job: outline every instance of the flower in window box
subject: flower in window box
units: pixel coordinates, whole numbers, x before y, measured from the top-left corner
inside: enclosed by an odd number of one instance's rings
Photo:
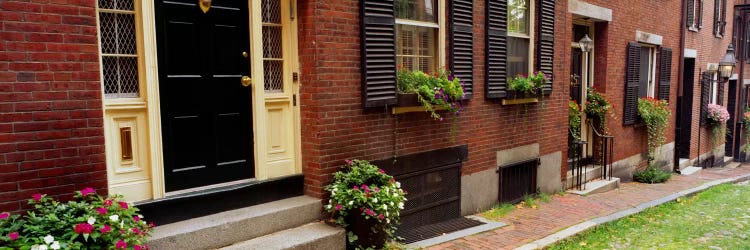
[[[442,120],[442,117],[436,112],[436,107],[440,107],[457,115],[462,109],[461,100],[464,96],[464,88],[459,78],[455,77],[448,71],[440,68],[431,74],[428,74],[421,71],[412,71],[402,68],[398,70],[397,79],[397,83],[399,94],[399,105],[404,106],[420,105],[424,107],[426,111],[430,113],[431,117],[437,120]]]

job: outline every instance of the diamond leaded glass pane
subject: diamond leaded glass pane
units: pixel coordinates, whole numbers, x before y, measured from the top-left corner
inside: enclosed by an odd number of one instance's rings
[[[100,15],[101,43],[102,49],[102,53],[107,54],[126,54],[135,55],[136,53],[135,23],[134,14],[126,14],[102,12]]]
[[[262,0],[262,18],[263,22],[267,23],[271,23],[280,24],[281,22],[281,11],[280,0]]]
[[[283,61],[277,60],[264,60],[264,88],[267,93],[274,93],[283,92],[283,79],[282,75],[283,69]]]
[[[102,53],[102,75],[105,98],[132,98],[139,97],[139,77],[136,41],[134,2],[133,0],[98,0],[99,10],[100,41]]]
[[[98,7],[101,9],[106,9],[125,10],[134,10],[134,1],[132,0],[99,0],[98,3]]]
[[[282,47],[281,43],[282,39],[281,31],[282,27],[276,26],[263,26],[263,58],[282,58]]]
[[[139,96],[138,71],[138,62],[136,57],[126,57],[104,56],[102,57],[103,70],[104,90],[106,98],[133,98]]]

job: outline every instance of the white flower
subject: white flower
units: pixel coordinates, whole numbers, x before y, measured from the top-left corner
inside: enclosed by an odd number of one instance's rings
[[[394,206],[394,202],[392,200],[390,203],[391,206]]]
[[[31,250],[38,250],[39,249],[39,245],[33,245],[31,248]]]
[[[353,206],[353,201],[351,201],[347,204],[351,206],[352,204]]]
[[[404,205],[403,202],[399,202],[398,207],[400,209],[404,209]]]
[[[50,248],[54,250],[58,250],[60,249],[60,245],[58,241],[54,241],[50,247]]]
[[[397,188],[401,188],[401,186],[400,182],[395,182]]]
[[[96,221],[97,220],[93,217],[89,217],[87,221],[88,224],[93,225]]]
[[[388,206],[385,204],[383,204],[383,209],[386,210],[388,209]]]
[[[115,214],[116,215],[113,215],[109,216],[109,219],[114,222],[117,222],[119,220],[119,216]]]
[[[379,202],[378,201],[378,199],[377,198],[373,198],[372,202],[375,203]]]
[[[52,243],[54,241],[54,237],[50,235],[48,235],[43,238],[45,243],[48,244]]]
[[[386,222],[389,223],[390,223],[390,219],[388,218],[386,218]]]
[[[46,245],[40,245],[38,248],[38,250],[48,250],[48,246]]]
[[[328,204],[327,206],[326,204],[326,209],[330,210],[332,207],[332,205]]]

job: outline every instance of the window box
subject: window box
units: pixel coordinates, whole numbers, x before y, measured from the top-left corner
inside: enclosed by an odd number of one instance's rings
[[[538,103],[540,99],[536,98],[518,98],[516,99],[503,99],[501,102],[502,105],[515,105],[519,104]]]
[[[424,107],[419,101],[416,93],[398,93],[397,98],[397,106],[392,108],[392,114],[399,114],[415,112],[428,112]],[[445,110],[445,108],[441,106],[433,106],[434,111],[438,111]]]

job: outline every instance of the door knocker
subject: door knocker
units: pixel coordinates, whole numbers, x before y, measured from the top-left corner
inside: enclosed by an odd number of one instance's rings
[[[209,10],[211,6],[211,0],[197,0],[199,1],[199,5],[201,9],[204,13],[207,13]]]

